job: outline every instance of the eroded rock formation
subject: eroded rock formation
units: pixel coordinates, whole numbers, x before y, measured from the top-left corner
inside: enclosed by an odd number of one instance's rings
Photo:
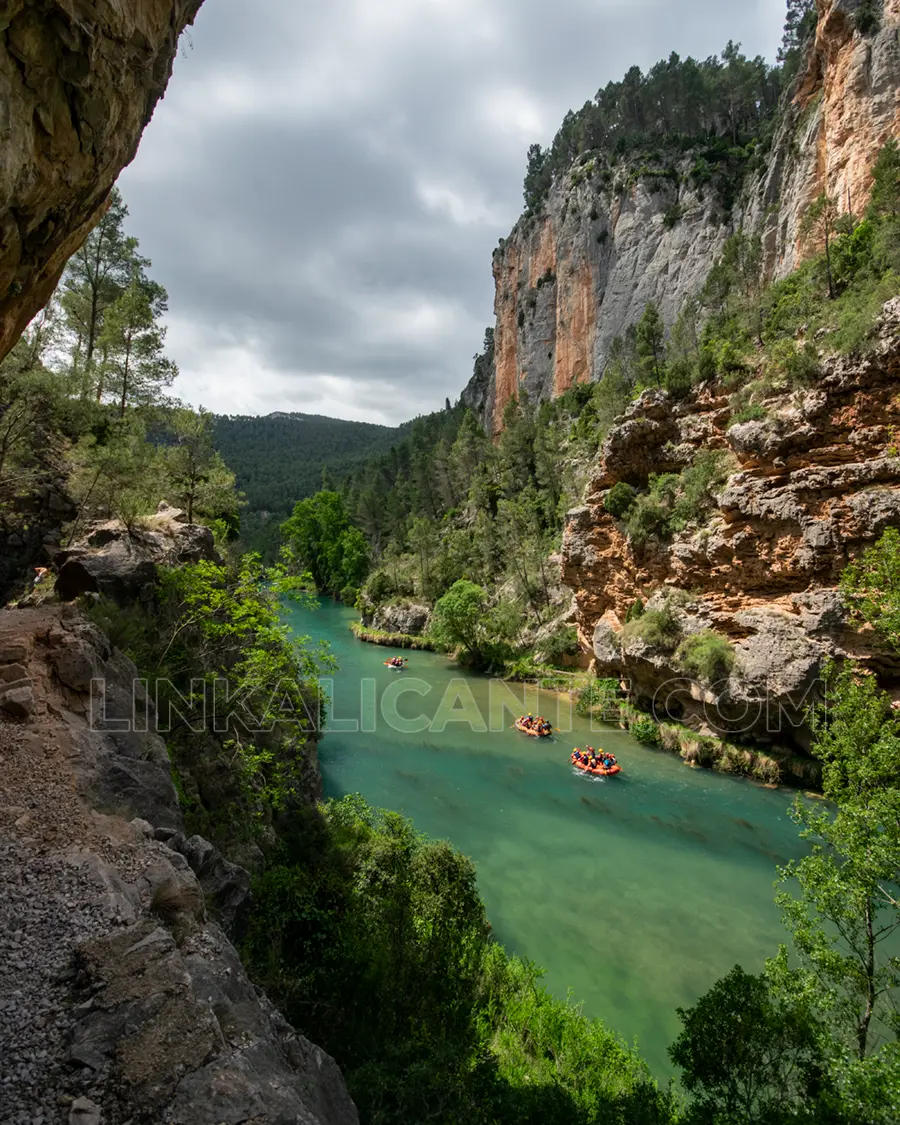
[[[881,31],[863,38],[853,29],[858,0],[818,0],[819,20],[807,70],[798,83],[762,170],[750,177],[726,221],[715,195],[691,185],[692,156],[677,163],[674,175],[642,176],[638,170],[617,164],[614,179],[604,178],[589,162],[559,180],[539,216],[521,218],[494,255],[495,300],[494,377],[471,387],[462,396],[497,434],[507,402],[523,387],[532,400],[554,397],[576,383],[600,378],[613,339],[639,320],[648,301],[655,302],[670,327],[686,299],[699,291],[726,238],[740,227],[762,233],[767,276],[781,277],[795,268],[804,251],[798,230],[808,204],[825,189],[838,200],[841,209],[863,212],[871,189],[871,168],[881,144],[900,133],[900,0],[885,0]]]
[[[140,525],[128,529],[121,521],[113,520],[90,525],[73,545],[57,552],[54,560],[57,570],[55,589],[63,601],[70,601],[86,593],[100,594],[123,605],[152,600],[158,578],[157,566],[176,566],[203,561],[218,561],[213,534],[207,526],[187,523],[182,512],[163,502],[155,516],[143,520]]]
[[[887,304],[876,342],[864,359],[836,358],[826,361],[823,378],[811,389],[771,399],[765,420],[731,425],[730,401],[703,388],[683,402],[673,401],[665,391],[646,391],[608,435],[584,505],[569,514],[563,546],[563,579],[576,593],[578,630],[600,676],[623,675],[642,702],[652,701],[700,729],[802,746],[806,740],[802,716],[826,658],[848,655],[879,672],[888,684],[900,679],[900,666],[871,633],[859,633],[847,621],[837,584],[845,565],[889,526],[900,524],[900,464],[895,447],[900,405],[895,388],[900,371],[900,298]],[[654,537],[637,548],[603,505],[609,490],[618,480],[644,487],[651,473],[675,472],[687,466],[701,449],[719,449],[733,457],[734,469],[703,524],[664,541]],[[708,689],[689,682],[673,651],[651,646],[622,630],[629,610],[639,598],[654,607],[672,589],[682,591],[676,610],[683,635],[711,628],[733,641],[737,661],[728,679]]]
[[[4,0],[0,5],[0,359],[9,351],[28,322],[48,300],[67,261],[102,214],[110,190],[122,168],[132,161],[143,131],[167,85],[181,32],[195,17],[203,0],[143,0],[139,3],[116,0]]]
[[[358,1118],[337,1067],[327,1055],[294,1032],[249,981],[229,937],[238,931],[250,889],[247,873],[229,863],[198,835],[186,840],[165,744],[149,723],[122,724],[148,708],[133,665],[72,607],[5,609],[0,617],[0,703],[0,996],[0,1050],[5,1061],[1,1120],[149,1125],[219,1125],[222,1121],[322,1125],[356,1125]]]

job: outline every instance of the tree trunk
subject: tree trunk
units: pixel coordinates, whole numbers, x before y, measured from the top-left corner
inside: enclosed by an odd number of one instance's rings
[[[857,1030],[859,1059],[865,1058],[867,1045],[868,1032],[875,1005],[875,939],[873,931],[871,899],[867,899],[865,914],[867,945],[865,967],[867,991],[865,1009]]]
[[[86,373],[90,374],[99,318],[99,295],[100,273],[103,232],[101,223],[101,229],[98,234],[97,247],[94,265],[94,272],[90,282],[92,294],[90,319],[88,327],[88,335],[86,355]]]
[[[129,376],[129,371],[131,344],[131,339],[129,335],[126,344],[126,349],[123,370],[123,378],[122,391],[120,405],[120,417],[124,416],[126,408]]]

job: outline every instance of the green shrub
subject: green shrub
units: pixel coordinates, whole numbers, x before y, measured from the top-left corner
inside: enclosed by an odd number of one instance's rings
[[[397,590],[389,574],[384,570],[378,570],[373,573],[366,582],[364,589],[364,596],[371,605],[376,608],[386,603],[389,599],[397,594]]]
[[[881,22],[881,0],[862,0],[861,5],[854,15],[854,21],[856,29],[863,36],[876,34],[880,30]]]
[[[682,627],[671,603],[667,600],[657,609],[647,609],[638,617],[626,623],[623,629],[623,637],[640,639],[651,648],[663,651],[673,651],[682,634]]]
[[[710,684],[726,679],[734,666],[735,656],[732,644],[723,636],[711,630],[703,630],[684,639],[679,646],[677,653],[677,659],[682,668],[689,674],[697,679]]]
[[[702,450],[696,457],[692,464],[683,470],[678,481],[677,493],[669,523],[669,531],[676,532],[682,530],[687,524],[699,521],[712,505],[715,494],[726,481],[732,460],[726,452],[713,450]]]
[[[632,720],[629,726],[629,732],[634,739],[643,745],[658,745],[660,741],[659,727],[652,719],[646,716],[639,716]]]
[[[597,712],[615,718],[618,713],[618,702],[621,696],[621,688],[618,680],[609,678],[591,681],[579,694],[576,704],[577,714],[584,716]]]
[[[340,592],[339,599],[343,604],[355,608],[360,592],[359,588],[351,584],[347,584]]]
[[[670,230],[674,228],[680,221],[684,214],[685,209],[683,205],[675,203],[666,210],[663,217],[663,222],[665,229]]]
[[[572,657],[577,656],[581,650],[577,632],[573,626],[567,626],[557,631],[540,646],[541,653],[550,664],[559,664],[564,656]]]
[[[641,598],[637,598],[629,607],[625,616],[625,624],[637,620],[643,616],[645,609],[644,603]]]
[[[663,538],[681,531],[689,524],[697,522],[711,509],[716,492],[726,480],[731,462],[728,454],[722,451],[704,450],[697,455],[693,463],[678,474],[666,474],[650,477],[648,491],[638,496],[628,513],[625,527],[627,535],[636,546],[640,546],[653,537]]]
[[[663,376],[663,384],[672,396],[676,398],[685,398],[699,377],[699,364],[686,357],[680,357],[670,361],[666,366]]]
[[[633,487],[625,482],[619,481],[609,491],[604,501],[604,508],[614,518],[619,519],[624,518],[633,506],[637,497],[637,492]]]
[[[651,487],[649,492],[641,494],[630,509],[626,523],[626,534],[635,546],[641,546],[650,539],[657,537],[662,538],[667,534],[669,517],[671,508],[667,498],[658,491],[658,482],[667,478],[651,478]],[[670,474],[669,479],[677,479]]]
[[[750,421],[760,421],[766,419],[766,411],[760,404],[752,403],[737,411],[729,420],[729,426]]]
[[[808,341],[799,347],[791,340],[784,339],[772,344],[768,350],[769,363],[785,380],[789,387],[801,387],[810,385],[820,374],[820,360],[815,346]]]

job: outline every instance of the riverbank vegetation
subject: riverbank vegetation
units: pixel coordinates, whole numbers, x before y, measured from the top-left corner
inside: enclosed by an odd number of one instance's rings
[[[461,637],[446,628],[434,642],[461,652],[472,665],[497,668],[539,649],[550,665],[578,651],[565,617],[570,606],[549,556],[560,547],[564,514],[580,494],[600,436],[596,425],[579,428],[583,405],[590,397],[590,388],[578,388],[554,402],[535,407],[523,397],[509,405],[504,432],[495,446],[472,414],[457,406],[415,422],[408,438],[343,482],[339,491],[325,491],[299,502],[281,530],[295,570],[318,575],[317,587],[360,607],[367,627],[380,609],[412,598],[434,608],[447,596],[453,601],[474,585],[481,591],[478,636]],[[365,550],[354,550],[352,574],[339,543],[350,525],[363,533]],[[432,625],[437,630],[443,614],[437,614]],[[529,635],[522,637],[523,621],[529,625]],[[627,401],[623,396],[609,418]]]
[[[571,1004],[551,998],[534,966],[509,956],[492,940],[470,862],[446,844],[424,840],[400,815],[373,811],[358,796],[328,803],[285,836],[283,862],[256,881],[254,916],[244,949],[250,969],[295,1025],[338,1059],[365,1122],[527,1122],[566,1125],[604,1121],[652,1125],[672,1121],[673,1094],[659,1089],[639,1057],[600,1022],[588,1020]]]
[[[255,975],[299,1028],[329,1050],[341,1064],[366,1122],[422,1120],[493,1122],[666,1122],[670,1125],[885,1125],[896,1120],[900,1081],[896,1003],[900,979],[893,941],[900,924],[900,818],[896,782],[900,769],[900,718],[874,680],[848,665],[828,675],[826,705],[814,716],[815,747],[829,804],[797,797],[792,816],[811,849],[803,859],[780,867],[777,899],[791,940],[755,975],[738,966],[680,1014],[682,1028],[669,1052],[682,1077],[683,1097],[654,1085],[640,1059],[599,1022],[545,992],[534,967],[510,957],[492,941],[469,862],[445,844],[426,841],[402,817],[370,809],[359,797],[346,797],[294,818],[281,837],[276,859],[257,882],[254,915],[244,951]],[[845,593],[861,620],[877,624],[889,643],[900,646],[896,589],[900,589],[900,537],[890,532],[845,576]],[[622,707],[618,682],[596,680],[581,701],[580,710]],[[663,724],[653,737],[661,742],[673,733]]]

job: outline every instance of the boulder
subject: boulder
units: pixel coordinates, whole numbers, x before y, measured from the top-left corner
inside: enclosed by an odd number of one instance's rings
[[[214,845],[197,834],[186,839],[181,833],[168,836],[165,842],[168,848],[184,857],[202,887],[204,895],[210,904],[218,922],[229,936],[237,940],[243,935],[251,900],[251,881],[249,873],[243,868],[226,860]]]
[[[123,606],[152,600],[155,594],[159,565],[181,565],[205,560],[218,561],[213,534],[206,526],[163,522],[148,529],[127,528],[118,521],[108,521],[91,527],[76,546],[60,552],[57,558],[58,572],[55,589],[62,600],[69,601],[90,592],[108,597]]]
[[[622,666],[621,637],[606,620],[600,620],[594,628],[592,647],[596,664],[596,673],[601,678],[620,674]]]
[[[421,635],[427,628],[430,617],[430,608],[424,604],[404,601],[381,606],[375,613],[373,619],[373,627],[379,631],[408,635]]]
[[[152,599],[157,581],[157,570],[155,562],[128,549],[122,544],[113,544],[108,548],[76,554],[64,552],[65,557],[60,566],[55,588],[62,601],[70,601],[87,593],[96,593],[108,597],[123,606]]]
[[[296,1034],[249,981],[237,954],[216,924],[199,922],[184,928],[144,916],[131,926],[82,944],[76,952],[77,985],[85,1003],[79,1007],[69,1054],[72,1062],[90,1063],[103,1087],[102,1106],[108,1120],[166,1121],[173,1125],[219,1125],[223,1122],[257,1121],[298,1125],[358,1125],[358,1116],[333,1059]]]
[[[33,690],[30,684],[18,684],[0,692],[0,710],[15,719],[23,720],[29,717],[34,709],[34,697]]]
[[[12,684],[28,678],[28,674],[26,668],[21,664],[15,663],[13,664],[0,665],[0,682],[8,684]]]

